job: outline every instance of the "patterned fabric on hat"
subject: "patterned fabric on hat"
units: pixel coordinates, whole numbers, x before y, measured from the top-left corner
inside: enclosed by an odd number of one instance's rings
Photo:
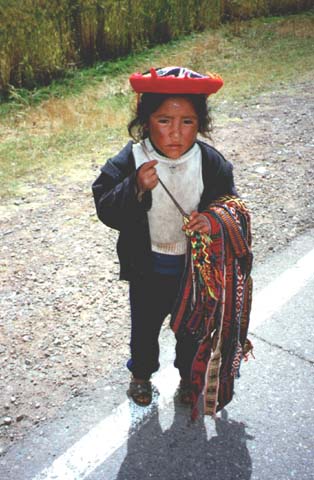
[[[193,78],[205,78],[205,76],[198,73],[192,70],[182,67],[177,67],[173,66],[175,67],[168,67],[156,69],[156,71],[157,75],[161,77],[170,76],[174,76],[178,78],[182,78],[186,77]],[[151,72],[146,72],[149,73]]]

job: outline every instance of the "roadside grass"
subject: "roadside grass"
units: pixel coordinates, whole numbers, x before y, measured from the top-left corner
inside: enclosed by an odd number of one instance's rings
[[[70,72],[66,79],[54,83],[50,86],[31,92],[23,90],[11,90],[11,101],[0,103],[0,192],[2,197],[21,196],[33,185],[57,181],[67,176],[76,181],[94,178],[91,169],[101,164],[127,140],[127,124],[130,118],[130,111],[135,105],[136,99],[128,84],[128,75],[134,71],[145,71],[152,66],[175,65],[186,65],[195,70],[218,72],[224,78],[225,86],[210,102],[218,118],[220,106],[251,99],[261,93],[276,89],[282,85],[296,82],[307,77],[313,69],[314,59],[314,11],[305,14],[257,19],[247,22],[224,25],[217,29],[194,35],[112,62],[107,62],[85,70]]]

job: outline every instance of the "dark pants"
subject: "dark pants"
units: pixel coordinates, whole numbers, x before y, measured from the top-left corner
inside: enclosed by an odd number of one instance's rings
[[[152,373],[157,371],[159,367],[159,343],[158,339],[163,322],[167,316],[172,310],[179,288],[181,275],[165,275],[157,273],[153,273],[148,277],[141,279],[130,281],[131,328],[131,358],[128,362],[127,366],[133,374],[135,378],[145,379],[149,379]],[[197,350],[198,345],[191,335],[187,335],[182,338],[177,337],[175,366],[179,369],[181,377],[185,378],[190,376],[191,365]]]

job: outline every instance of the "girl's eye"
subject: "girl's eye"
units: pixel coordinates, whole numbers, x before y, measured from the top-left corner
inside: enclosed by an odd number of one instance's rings
[[[185,119],[184,122],[184,124],[189,125],[194,124],[194,121],[191,119]]]
[[[165,124],[169,122],[169,120],[165,118],[159,118],[158,121],[158,123]]]

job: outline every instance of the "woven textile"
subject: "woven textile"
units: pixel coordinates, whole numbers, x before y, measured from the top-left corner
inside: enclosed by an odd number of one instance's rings
[[[193,362],[191,377],[193,389],[192,419],[197,416],[197,405],[200,395],[204,391],[204,414],[213,415],[232,400],[235,377],[239,376],[240,362],[253,347],[247,337],[252,294],[252,280],[250,275],[252,264],[250,216],[244,203],[238,197],[228,196],[219,199],[204,212],[211,224],[211,237],[194,232],[190,235],[189,250],[190,260],[186,266],[179,295],[172,313],[171,327],[177,335],[184,335],[188,332],[193,334],[199,341],[199,347]]]

